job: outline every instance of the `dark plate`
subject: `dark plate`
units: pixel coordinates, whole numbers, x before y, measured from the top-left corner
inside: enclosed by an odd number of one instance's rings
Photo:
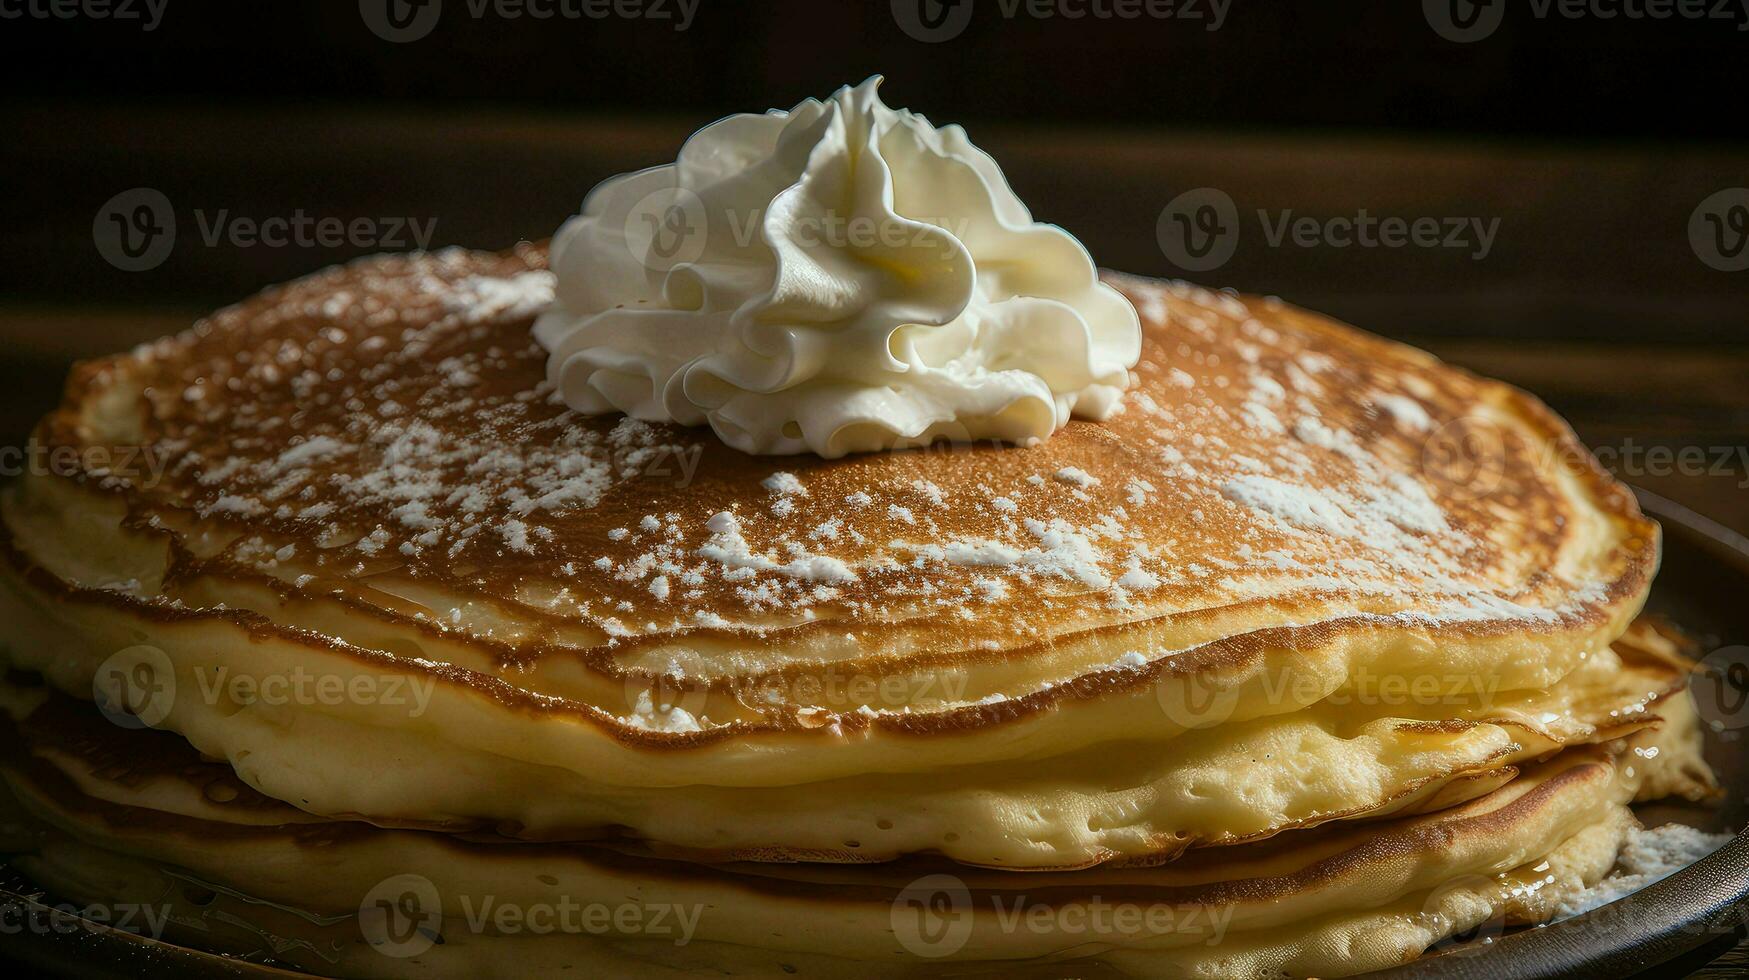
[[[1588,914],[1554,924],[1469,943],[1397,968],[1368,975],[1373,980],[1528,980],[1561,977],[1607,980],[1648,975],[1676,976],[1701,966],[1740,942],[1749,926],[1749,833],[1744,833],[1712,855],[1653,886]],[[108,978],[291,978],[303,975],[202,953],[103,927],[33,901],[29,884],[14,878],[0,883],[0,957],[54,976]],[[1708,652],[1749,641],[1749,539],[1672,502],[1641,491],[1642,504],[1665,526],[1665,560],[1650,607],[1687,629]],[[1706,697],[1728,700],[1711,688],[1697,691],[1704,712],[1735,724],[1708,740],[1708,757],[1728,792],[1714,806],[1658,805],[1640,809],[1648,827],[1674,820],[1712,831],[1749,827],[1749,703],[1706,704]]]

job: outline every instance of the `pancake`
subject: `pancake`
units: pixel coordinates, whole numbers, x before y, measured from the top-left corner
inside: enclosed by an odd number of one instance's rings
[[[1604,876],[1634,819],[1624,804],[1653,785],[1704,787],[1691,703],[1686,695],[1665,702],[1666,724],[1609,743],[1565,751],[1474,800],[1427,815],[1295,831],[1264,842],[1194,853],[1166,866],[1017,875],[915,859],[876,866],[671,861],[632,847],[538,844],[325,822],[243,788],[225,763],[205,761],[174,734],[119,730],[88,705],[14,679],[0,690],[10,740],[21,748],[0,762],[7,791],[2,822],[23,826],[16,865],[58,895],[97,905],[151,902],[168,936],[237,955],[326,974],[362,977],[514,977],[585,968],[628,976],[721,975],[882,976],[938,975],[946,963],[965,974],[1193,977],[1347,975],[1402,962],[1456,932],[1495,935],[1510,925],[1545,920],[1563,900]],[[581,911],[538,928],[535,911],[613,909],[612,925],[588,927]]]
[[[1145,344],[1123,415],[1103,424],[1075,422],[1034,449],[961,442],[834,460],[743,456],[700,430],[572,414],[554,400],[529,324],[551,297],[542,249],[373,258],[269,291],[166,341],[79,368],[36,440],[54,466],[4,490],[0,603],[6,662],[77,696],[131,705],[266,795],[327,818],[541,840],[620,839],[704,859],[869,862],[925,853],[999,869],[1061,869],[1164,862],[1195,845],[1251,841],[1299,826],[1445,807],[1502,786],[1518,764],[1563,747],[1621,735],[1671,684],[1612,661],[1609,648],[1642,607],[1658,557],[1658,530],[1557,419],[1528,395],[1279,302],[1109,275],[1142,314]]]

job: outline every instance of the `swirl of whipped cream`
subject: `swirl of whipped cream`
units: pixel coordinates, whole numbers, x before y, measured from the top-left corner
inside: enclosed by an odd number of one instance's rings
[[[675,163],[605,180],[555,238],[551,260],[557,283],[554,306],[537,320],[535,335],[551,355],[549,374],[565,404],[584,414],[622,413],[642,420],[711,425],[723,442],[750,454],[814,453],[824,457],[924,445],[940,439],[994,439],[1026,445],[1047,438],[1074,417],[1102,420],[1117,410],[1140,350],[1139,318],[1127,299],[1101,281],[1085,247],[1059,227],[1034,222],[991,157],[970,143],[961,127],[934,128],[924,117],[885,106],[877,96],[878,77],[789,111],[733,115],[691,136]]]

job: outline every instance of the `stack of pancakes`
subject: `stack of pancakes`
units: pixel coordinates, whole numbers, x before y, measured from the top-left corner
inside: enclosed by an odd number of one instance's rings
[[[542,249],[371,259],[270,291],[158,344],[77,370],[64,405],[39,427],[41,470],[4,490],[0,652],[11,669],[0,699],[19,746],[2,764],[18,866],[52,891],[85,903],[161,903],[177,941],[337,976],[527,976],[573,968],[637,975],[899,975],[940,970],[1169,976],[1342,976],[1401,962],[1454,935],[1538,920],[1609,870],[1637,799],[1709,791],[1681,656],[1638,616],[1658,562],[1658,531],[1550,412],[1525,394],[1275,301],[1111,276],[1142,314],[1145,348],[1123,413],[1106,424],[1076,422],[1035,449],[957,441],[831,461],[740,455],[702,431],[571,413],[553,397],[529,325],[552,295]]]

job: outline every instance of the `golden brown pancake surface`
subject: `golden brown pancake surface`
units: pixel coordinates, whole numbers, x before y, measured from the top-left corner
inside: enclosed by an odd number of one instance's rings
[[[85,367],[42,434],[50,447],[141,446],[167,467],[162,480],[85,473],[143,514],[166,509],[249,532],[221,554],[271,565],[245,548],[257,535],[295,548],[296,564],[326,581],[399,575],[515,605],[529,582],[571,590],[561,607],[637,648],[723,618],[733,624],[927,622],[934,637],[913,653],[965,655],[987,637],[1050,636],[1120,593],[1146,611],[1196,608],[1254,574],[1270,581],[1269,597],[1397,582],[1414,600],[1475,591],[1537,609],[1577,610],[1575,590],[1627,591],[1649,570],[1654,530],[1555,419],[1523,394],[1279,303],[1113,276],[1145,315],[1146,345],[1127,412],[1108,424],[1077,422],[1037,449],[976,445],[836,460],[746,456],[713,443],[707,431],[569,413],[546,386],[544,354],[528,336],[541,289],[508,284],[545,275],[538,247],[513,253],[371,259],[272,290],[136,355]],[[1563,560],[1596,547],[1576,510],[1575,490],[1614,524],[1592,581],[1562,581]],[[721,513],[734,514],[735,533],[710,526]]]

